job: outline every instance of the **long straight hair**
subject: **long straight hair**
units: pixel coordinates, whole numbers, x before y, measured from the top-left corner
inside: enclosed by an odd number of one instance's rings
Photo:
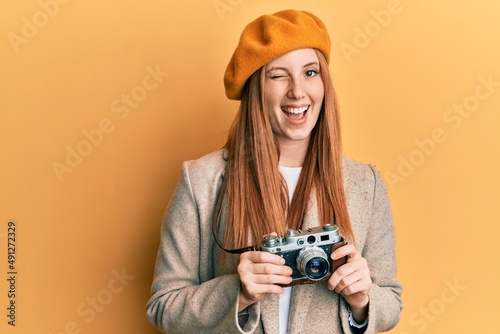
[[[320,74],[324,87],[324,100],[318,120],[311,133],[309,145],[297,186],[290,204],[286,183],[278,168],[280,151],[278,142],[273,134],[263,92],[265,76],[261,68],[250,77],[244,89],[238,113],[230,129],[226,146],[229,160],[227,167],[230,177],[228,185],[228,211],[224,241],[224,246],[238,248],[246,246],[251,242],[260,241],[263,235],[275,232],[279,235],[285,235],[286,229],[301,229],[310,197],[315,194],[317,200],[320,225],[335,223],[344,239],[354,244],[354,235],[348,213],[342,168],[342,147],[340,125],[340,118],[337,101],[327,62],[320,51],[315,50],[320,64]]]

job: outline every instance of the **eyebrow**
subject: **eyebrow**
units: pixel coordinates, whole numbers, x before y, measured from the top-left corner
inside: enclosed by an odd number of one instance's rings
[[[266,73],[273,70],[283,70],[287,71],[288,69],[284,67],[272,67],[268,69],[267,68]],[[310,67],[308,66],[315,65],[320,65],[319,62],[315,61],[311,62],[310,62],[304,65],[303,68]]]

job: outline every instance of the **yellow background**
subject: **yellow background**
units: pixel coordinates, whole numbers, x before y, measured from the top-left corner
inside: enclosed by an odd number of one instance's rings
[[[386,179],[394,211],[397,237],[398,275],[404,286],[404,309],[399,325],[391,333],[492,333],[498,331],[499,264],[500,116],[500,4],[495,0],[437,1],[425,0],[329,1],[235,0],[159,1],[25,1],[3,0],[0,6],[0,291],[0,332],[5,333],[157,333],[145,318],[145,304],[148,300],[163,211],[175,186],[183,160],[195,158],[221,147],[238,104],[224,97],[222,74],[244,26],[261,14],[289,8],[306,9],[320,16],[330,31],[333,46],[331,67],[342,108],[345,153],[356,159],[376,164]],[[7,326],[7,223],[11,220],[17,224],[17,327]],[[87,156],[68,157],[70,150],[78,150]]]

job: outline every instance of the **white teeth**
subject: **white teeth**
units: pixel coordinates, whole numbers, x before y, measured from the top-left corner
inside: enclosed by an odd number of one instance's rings
[[[308,107],[309,106],[305,106],[305,107],[296,108],[286,107],[282,107],[282,110],[289,113],[295,114],[299,114],[304,112],[307,111]]]

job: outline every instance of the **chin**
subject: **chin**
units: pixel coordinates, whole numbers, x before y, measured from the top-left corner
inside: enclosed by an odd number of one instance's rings
[[[310,139],[310,132],[306,134],[300,134],[290,135],[284,136],[285,139],[289,141],[293,141],[298,142],[308,140]]]

